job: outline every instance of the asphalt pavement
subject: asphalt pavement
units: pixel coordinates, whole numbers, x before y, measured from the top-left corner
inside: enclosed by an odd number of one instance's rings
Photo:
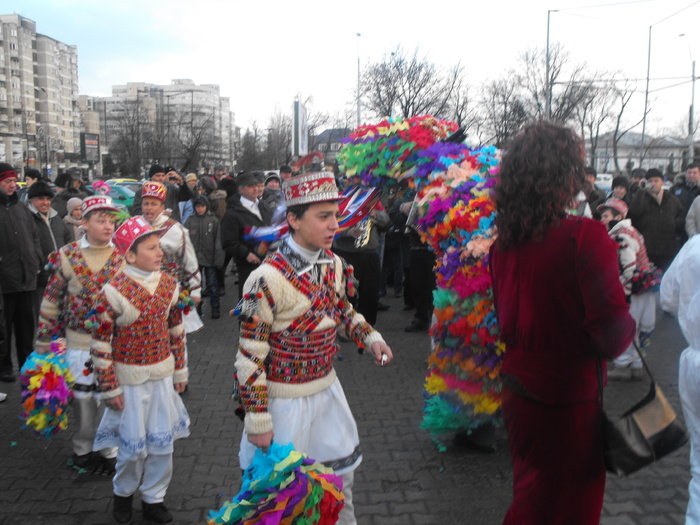
[[[407,333],[402,329],[411,321],[411,312],[404,312],[401,298],[384,297],[391,310],[380,312],[377,326],[394,352],[395,361],[388,367],[375,367],[367,355],[359,355],[353,343],[344,343],[335,366],[359,427],[364,459],[356,473],[354,493],[357,519],[360,525],[499,525],[510,503],[512,476],[505,432],[497,430],[497,452],[485,454],[459,447],[446,435],[447,450],[442,452],[419,426],[422,418],[422,385],[430,348],[427,333]],[[243,423],[234,415],[235,404],[230,398],[238,328],[233,318],[209,319],[209,305],[204,305],[204,329],[188,337],[190,386],[183,398],[192,419],[191,437],[175,442],[174,476],[165,499],[178,524],[204,523],[208,512],[236,494],[241,484],[237,453]],[[71,454],[70,429],[47,441],[20,427],[20,383],[0,383],[0,391],[8,393],[7,401],[0,403],[0,524],[96,525],[110,523],[111,482],[108,478],[79,473],[65,466]],[[603,525],[683,524],[689,483],[688,444],[682,450],[627,478],[608,477],[602,521]],[[673,406],[681,415],[677,386],[679,354],[686,345],[674,319],[660,314],[648,357],[657,381]],[[632,383],[611,383],[606,390],[606,408],[613,413],[620,413],[647,394],[648,382]],[[236,288],[230,275],[227,284],[229,294],[222,299],[222,312],[233,307]],[[135,524],[142,518],[135,501]]]

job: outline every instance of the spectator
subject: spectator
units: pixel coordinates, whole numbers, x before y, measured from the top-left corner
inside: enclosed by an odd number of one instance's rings
[[[700,164],[693,163],[687,166],[685,177],[681,174],[678,178],[679,179],[673,186],[669,192],[673,194],[678,198],[687,213],[693,202],[700,194],[700,186],[697,184],[700,179]]]
[[[32,349],[32,342],[35,330],[33,299],[37,281],[37,275],[40,269],[41,251],[35,224],[29,209],[19,201],[16,191],[17,174],[13,167],[6,163],[0,163],[0,287],[2,291],[5,310],[6,339],[0,350],[0,381],[9,382],[15,381],[10,344],[14,335],[17,359],[20,369]]]
[[[83,199],[88,195],[73,186],[73,179],[70,173],[62,173],[57,176],[55,182],[55,186],[61,190],[52,198],[51,206],[58,214],[61,220],[68,214],[67,207],[67,203],[70,199],[75,197]]]
[[[74,240],[72,230],[51,206],[51,200],[54,195],[50,186],[46,182],[40,181],[32,185],[28,193],[29,203],[28,207],[33,217],[41,248],[42,258],[40,265],[40,271],[37,277],[36,289],[34,293],[34,304],[35,320],[38,319],[41,302],[50,277],[50,272],[46,267],[50,253],[57,252],[60,248]]]
[[[697,197],[693,202],[687,215],[686,214],[685,226],[686,232],[689,238],[700,233],[700,197]]]
[[[279,175],[282,182],[289,180],[292,176],[292,169],[289,165],[284,165],[279,168]]]
[[[690,452],[690,468],[692,477],[688,488],[689,498],[685,524],[700,524],[700,380],[700,305],[700,241],[700,236],[696,235],[686,243],[665,274],[661,284],[660,302],[663,309],[677,317],[682,333],[689,345],[681,355],[679,369],[679,389],[684,417],[690,436],[691,445]]]
[[[25,202],[27,201],[27,193],[29,189],[33,184],[39,180],[42,180],[41,172],[35,169],[27,169],[25,172],[25,187],[17,190],[18,198],[19,196],[20,201]]]
[[[640,188],[644,189],[646,182],[646,171],[642,169],[639,168],[632,170],[630,177],[630,187],[629,189],[630,199],[633,200]]]
[[[258,178],[252,173],[243,173],[237,177],[238,193],[231,198],[230,205],[221,224],[221,241],[226,254],[234,259],[238,272],[238,278],[239,300],[242,295],[243,286],[250,273],[261,264],[265,254],[259,251],[260,247],[256,242],[244,238],[252,227],[270,226],[272,211],[262,202],[258,203],[258,199],[262,193],[259,189]]]
[[[494,194],[497,212],[498,239],[489,252],[495,309],[506,351],[502,365],[502,414],[508,436],[513,468],[513,501],[502,523],[506,524],[560,524],[599,525],[606,475],[604,460],[602,422],[598,375],[601,360],[618,356],[632,341],[635,331],[619,276],[616,249],[603,224],[586,218],[568,216],[565,210],[584,182],[583,143],[569,128],[542,121],[527,126],[511,140],[503,157]]]
[[[63,219],[66,224],[73,234],[74,239],[77,241],[83,238],[85,232],[82,228],[82,199],[73,197],[67,202],[67,208],[68,214]]]
[[[179,202],[179,208],[181,218],[183,225],[189,217],[194,213],[194,200],[198,193],[197,189],[198,179],[196,173],[191,173],[186,176],[185,182],[188,186],[192,192],[193,198],[189,200]]]
[[[262,198],[269,209],[273,211],[273,215],[280,204],[284,199],[281,187],[281,178],[275,173],[270,171],[265,180],[265,186]]]
[[[171,167],[164,168],[154,163],[149,170],[149,179],[153,182],[163,183],[167,190],[165,208],[170,211],[170,217],[178,221],[180,220],[179,202],[187,201],[193,198],[194,196],[190,188],[175,170]],[[142,197],[141,192],[137,192],[135,196],[133,205],[131,211],[132,215],[141,215]]]
[[[189,232],[190,239],[195,250],[200,272],[206,278],[206,287],[209,293],[211,309],[211,319],[220,319],[220,311],[219,288],[216,269],[222,267],[224,254],[222,249],[219,222],[215,215],[209,210],[208,200],[203,194],[195,198],[194,205],[195,213],[189,217],[185,225]],[[200,302],[198,309],[201,316],[202,303]]]
[[[632,224],[643,236],[649,258],[657,267],[665,271],[668,267],[676,254],[676,235],[683,230],[685,221],[685,212],[679,200],[673,195],[663,189],[663,176],[659,170],[651,168],[646,175],[646,191],[639,191],[630,205],[629,214]]]
[[[589,205],[591,212],[593,212],[595,218],[597,208],[605,199],[605,195],[604,191],[595,185],[597,176],[596,170],[591,167],[585,167],[585,180],[586,184],[584,184],[583,190]]]
[[[629,190],[630,183],[626,176],[622,175],[613,178],[612,183],[612,190],[608,198],[612,198],[613,197],[621,200],[629,207],[631,200],[631,196]]]

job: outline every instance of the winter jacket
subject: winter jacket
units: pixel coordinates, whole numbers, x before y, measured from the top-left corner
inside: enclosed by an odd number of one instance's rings
[[[198,215],[196,212],[187,219],[184,226],[188,229],[191,241],[195,249],[198,262],[201,267],[222,267],[224,262],[224,252],[221,243],[220,228],[219,221],[216,217],[209,209],[207,200],[207,211],[202,215]],[[198,200],[204,198],[199,196]]]
[[[209,208],[220,221],[222,220],[227,210],[227,193],[223,190],[218,189],[213,191],[207,195],[209,202]]]
[[[626,295],[631,295],[632,291],[633,279],[636,271],[645,272],[651,270],[651,264],[647,255],[644,240],[640,233],[631,225],[630,219],[623,219],[615,224],[609,231],[609,235],[615,242],[618,248],[618,258],[620,273],[620,280],[625,290]]]
[[[684,176],[683,180],[673,186],[669,191],[678,198],[687,213],[694,200],[700,193],[700,188],[697,184],[691,183],[686,183]]]
[[[82,199],[88,196],[88,194],[72,187],[70,187],[63,190],[52,199],[51,206],[58,214],[61,219],[68,214],[67,205],[68,200],[75,197]]]
[[[40,272],[37,277],[37,288],[43,287],[47,284],[50,277],[50,272],[45,267],[48,261],[48,257],[51,253],[56,252],[62,247],[75,239],[71,227],[65,223],[56,210],[49,208],[48,217],[43,217],[41,213],[30,203],[28,207],[33,217],[40,244],[42,259],[41,258]]]
[[[648,191],[638,191],[629,209],[628,217],[632,220],[633,226],[641,233],[644,238],[649,256],[653,260],[657,257],[673,257],[676,252],[676,234],[683,233],[685,222],[685,211],[680,201],[673,194],[663,190],[661,205]]]
[[[31,291],[35,290],[37,285],[37,274],[40,268],[42,256],[35,222],[27,206],[20,202],[16,193],[10,196],[0,192],[0,287],[3,293],[11,293]]]
[[[700,197],[697,197],[693,202],[686,216],[685,226],[687,234],[689,238],[700,233]]]
[[[270,225],[272,213],[263,201],[258,204],[261,219],[240,202],[240,197],[237,193],[229,200],[229,207],[221,223],[221,242],[226,254],[234,257],[237,265],[250,265],[246,261],[246,257],[251,253],[255,253],[262,260],[262,255],[256,252],[257,244],[244,238],[251,228]]]

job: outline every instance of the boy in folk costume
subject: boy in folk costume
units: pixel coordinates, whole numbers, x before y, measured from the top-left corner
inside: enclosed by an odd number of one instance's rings
[[[160,271],[163,254],[159,244],[158,233],[141,217],[134,217],[125,222],[114,235],[114,243],[128,263],[125,270],[106,284],[97,298],[96,306],[100,312],[100,323],[93,335],[91,349],[100,392],[107,406],[95,440],[95,449],[107,446],[119,446],[113,483],[114,497],[113,518],[116,523],[131,523],[133,493],[140,489],[144,519],[156,523],[172,523],[172,517],[163,502],[172,474],[173,440],[188,436],[189,417],[179,395],[187,386],[188,372],[185,361],[184,336],[178,283],[172,276]]]
[[[94,300],[104,284],[122,270],[125,264],[122,255],[115,250],[111,240],[115,227],[115,214],[117,210],[109,196],[90,196],[82,202],[82,225],[86,235],[80,240],[66,245],[50,256],[49,266],[55,270],[48,283],[40,308],[38,333],[35,345],[37,353],[49,353],[52,338],[65,329],[67,353],[66,357],[76,382],[73,387],[74,400],[73,404],[78,429],[73,438],[73,456],[69,464],[78,469],[100,469],[107,473],[113,473],[117,448],[105,447],[97,454],[93,454],[93,444],[97,428],[106,406],[95,396],[96,384],[90,357],[90,345],[92,330],[97,324],[97,312],[93,307]]]
[[[188,293],[197,306],[201,299],[201,276],[195,251],[187,231],[182,224],[171,218],[166,212],[165,203],[167,192],[166,186],[159,182],[147,182],[143,184],[141,209],[143,217],[151,226],[159,231],[160,242],[163,253],[163,271],[173,276]]]
[[[296,449],[333,468],[343,479],[345,506],[340,515],[340,524],[356,524],[352,502],[353,472],[362,460],[357,428],[332,364],[337,348],[335,340],[338,326],[342,325],[347,336],[368,349],[380,365],[388,364],[393,358],[392,353],[379,334],[352,307],[347,298],[346,287],[352,280],[351,271],[340,257],[330,251],[337,228],[338,192],[332,173],[313,173],[291,178],[284,186],[290,235],[283,240],[277,252],[269,256],[249,277],[244,287],[245,295],[234,312],[242,317],[239,348],[236,359],[236,384],[245,412],[245,427],[239,455],[241,469],[249,467],[256,448],[267,449],[273,438],[281,443],[291,442]]]
[[[659,287],[661,280],[661,272],[655,268],[648,258],[643,236],[632,225],[631,220],[627,219],[628,205],[620,199],[613,197],[608,199],[597,208],[597,212],[608,229],[610,236],[618,246],[618,258],[620,270],[620,279],[630,306],[630,314],[636,322],[636,338],[623,353],[614,360],[614,369],[607,373],[610,380],[640,380],[642,376],[642,364],[641,359],[635,348],[635,342],[640,349],[648,346],[650,337],[654,330],[656,317],[656,295],[652,290]]]

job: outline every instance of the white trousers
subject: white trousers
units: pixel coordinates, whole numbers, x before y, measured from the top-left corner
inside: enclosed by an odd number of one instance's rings
[[[341,476],[343,483],[343,492],[345,505],[339,514],[337,525],[356,525],[357,523],[354,513],[354,507],[352,497],[352,489],[354,482],[354,471],[349,471]]]
[[[686,514],[686,525],[700,525],[700,397],[700,349],[687,348],[681,355],[679,370],[679,388],[683,412],[687,429],[689,433],[691,446],[690,457],[691,480],[689,484],[689,501]]]
[[[97,429],[105,411],[106,405],[94,396],[87,397],[76,397],[72,403],[72,408],[75,414],[77,430],[72,439],[73,447],[73,451],[76,455],[81,456],[89,453],[93,450],[93,446]],[[100,454],[107,458],[112,458],[117,456],[117,447],[108,447],[100,450]]]
[[[115,495],[125,497],[131,496],[140,490],[142,502],[150,504],[163,502],[168,487],[172,476],[173,467],[172,454],[151,454],[145,457],[138,457],[134,459],[123,459],[118,452],[117,456],[116,473],[113,480],[113,490]]]
[[[634,345],[635,341],[641,349],[639,338],[640,331],[651,332],[655,328],[656,306],[656,292],[647,292],[645,293],[631,296],[630,310],[629,310],[631,317],[636,321],[636,335],[633,343],[630,344],[625,351],[614,360],[614,364],[619,367],[624,367],[631,366],[631,368],[642,369],[642,363]]]

